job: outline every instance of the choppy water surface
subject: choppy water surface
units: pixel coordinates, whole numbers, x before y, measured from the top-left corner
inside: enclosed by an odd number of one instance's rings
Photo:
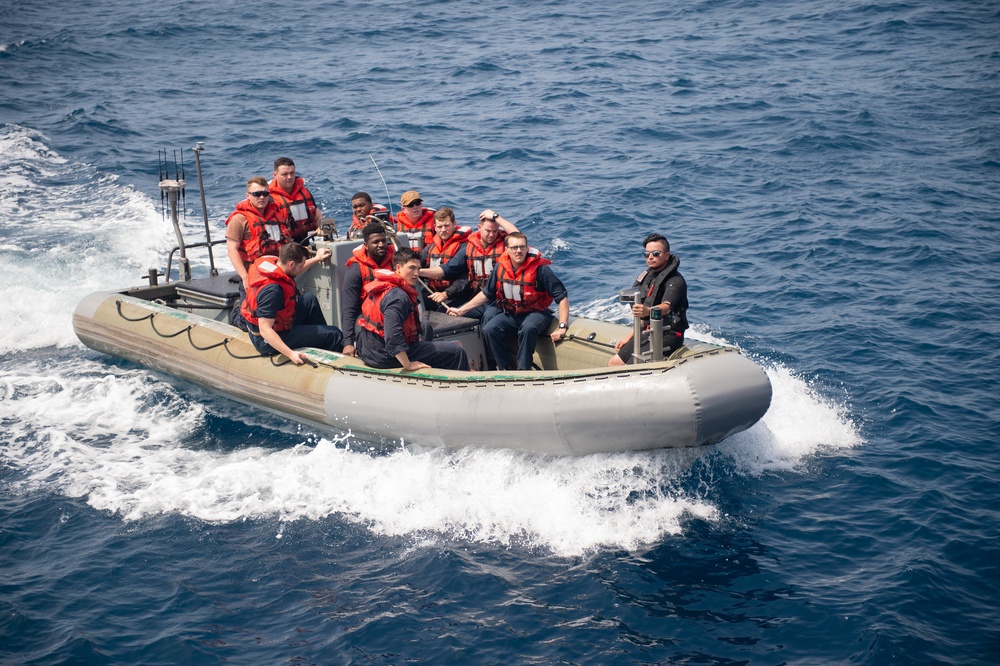
[[[0,29],[0,427],[0,661],[14,663],[145,663],[992,663],[999,648],[997,387],[1000,141],[1000,11],[986,3],[642,2],[621,6],[593,2],[320,4],[281,12],[263,3],[8,3]],[[574,313],[624,319],[614,296],[642,268],[639,241],[649,230],[666,233],[689,281],[695,337],[739,346],[767,370],[775,391],[772,408],[757,426],[710,449],[555,459],[513,452],[376,447],[347,433],[331,439],[79,345],[69,319],[84,294],[136,284],[149,267],[162,266],[174,236],[158,210],[156,150],[188,152],[203,140],[208,210],[216,238],[250,174],[269,175],[274,157],[292,155],[325,213],[345,223],[351,194],[363,189],[386,201],[374,156],[395,204],[401,191],[416,188],[431,206],[450,205],[464,224],[490,206],[519,224],[567,282]],[[201,232],[201,210],[192,187],[185,225],[191,239]]]

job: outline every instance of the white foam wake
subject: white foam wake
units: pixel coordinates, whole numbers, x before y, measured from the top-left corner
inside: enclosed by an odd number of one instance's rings
[[[0,127],[0,217],[3,221],[4,237],[0,245],[0,301],[4,304],[5,326],[0,329],[0,353],[77,343],[71,327],[71,314],[77,302],[88,292],[134,286],[148,267],[163,267],[163,249],[172,245],[169,230],[150,197],[87,165],[70,163],[48,147],[44,135],[22,127],[6,125]]]

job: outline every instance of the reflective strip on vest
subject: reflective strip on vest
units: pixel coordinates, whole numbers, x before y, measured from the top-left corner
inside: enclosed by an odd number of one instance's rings
[[[290,217],[297,222],[307,220],[309,216],[307,205],[303,200],[298,202],[288,204],[287,208],[289,212]]]

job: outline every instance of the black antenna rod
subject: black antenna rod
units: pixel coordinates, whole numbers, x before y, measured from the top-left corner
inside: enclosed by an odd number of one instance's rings
[[[182,203],[183,215],[186,220],[186,185],[185,170],[184,155],[183,150],[180,154],[181,158],[181,164],[180,179],[183,184],[181,189]]]

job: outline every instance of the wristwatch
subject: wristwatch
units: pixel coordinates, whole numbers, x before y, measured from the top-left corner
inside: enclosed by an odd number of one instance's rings
[[[568,329],[568,324],[566,323],[560,322],[558,325],[558,329]]]
[[[499,214],[495,212],[491,219],[491,221],[496,222],[499,216]]]

